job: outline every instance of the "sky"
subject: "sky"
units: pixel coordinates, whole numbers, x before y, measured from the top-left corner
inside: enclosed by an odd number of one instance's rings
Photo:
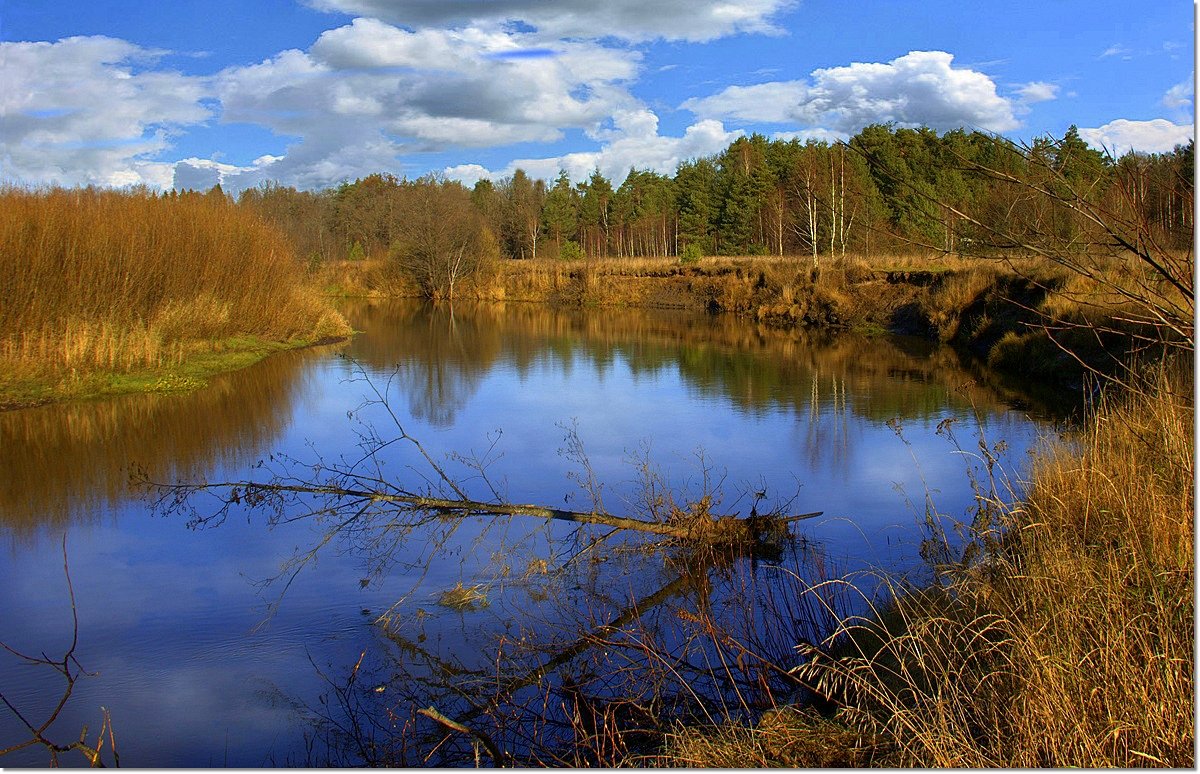
[[[208,189],[219,182],[229,193],[270,182],[315,191],[377,172],[412,178],[435,172],[467,183],[510,175],[517,169],[551,181],[563,169],[577,182],[597,169],[618,184],[632,167],[672,174],[679,162],[720,152],[739,135],[838,141],[873,123],[980,130],[1022,141],[1062,134],[1073,124],[1088,143],[1115,153],[1168,151],[1194,136],[1195,12],[1187,0],[1134,3],[1110,0],[861,0],[227,0],[0,0],[0,184]]]

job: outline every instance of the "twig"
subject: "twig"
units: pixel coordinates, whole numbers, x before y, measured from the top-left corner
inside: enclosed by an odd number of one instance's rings
[[[504,755],[486,733],[470,728],[449,718],[437,711],[434,707],[430,707],[416,710],[417,712],[452,730],[478,739],[483,745],[493,759],[497,767],[503,767]]]

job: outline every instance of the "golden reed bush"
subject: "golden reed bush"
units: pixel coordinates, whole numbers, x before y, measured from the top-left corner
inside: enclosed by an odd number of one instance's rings
[[[1027,503],[1013,516],[1020,531],[1018,554],[1022,563],[1004,581],[991,584],[997,606],[1011,622],[1017,644],[1012,663],[1022,682],[1013,707],[1014,767],[1035,765],[1101,767],[1194,766],[1194,410],[1190,357],[1182,368],[1154,366],[1148,388],[1100,403],[1094,422],[1071,444],[1060,444],[1037,459]]]
[[[159,196],[150,193],[91,190],[7,190],[0,191],[0,255],[3,259],[4,298],[0,308],[0,357],[10,371],[43,377],[100,370],[126,371],[180,361],[196,343],[248,335],[274,341],[323,338],[347,334],[346,322],[315,293],[301,284],[303,273],[282,234],[222,196],[191,194]]]

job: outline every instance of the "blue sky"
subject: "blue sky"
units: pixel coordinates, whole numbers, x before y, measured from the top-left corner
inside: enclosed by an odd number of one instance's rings
[[[81,184],[206,188],[217,182],[234,191],[268,181],[317,189],[378,171],[411,177],[438,171],[467,182],[510,174],[517,166],[548,180],[564,168],[578,181],[596,167],[618,182],[631,166],[670,173],[681,160],[718,152],[741,133],[838,140],[873,122],[979,129],[1025,140],[1078,125],[1085,140],[1115,150],[1165,151],[1194,135],[1194,5],[1180,0],[1141,3],[1063,0],[985,3],[956,0],[451,0],[109,0],[0,2],[0,181],[22,185]]]

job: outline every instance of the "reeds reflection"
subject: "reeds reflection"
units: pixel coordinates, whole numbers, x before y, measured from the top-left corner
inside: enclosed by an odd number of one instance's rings
[[[205,475],[221,465],[243,465],[279,437],[293,417],[295,398],[303,389],[306,366],[329,354],[330,346],[276,355],[254,366],[214,378],[206,388],[188,394],[139,394],[103,400],[67,403],[0,413],[0,522],[15,533],[97,518],[132,494],[130,484],[131,466],[138,466],[153,479],[164,480]]]

